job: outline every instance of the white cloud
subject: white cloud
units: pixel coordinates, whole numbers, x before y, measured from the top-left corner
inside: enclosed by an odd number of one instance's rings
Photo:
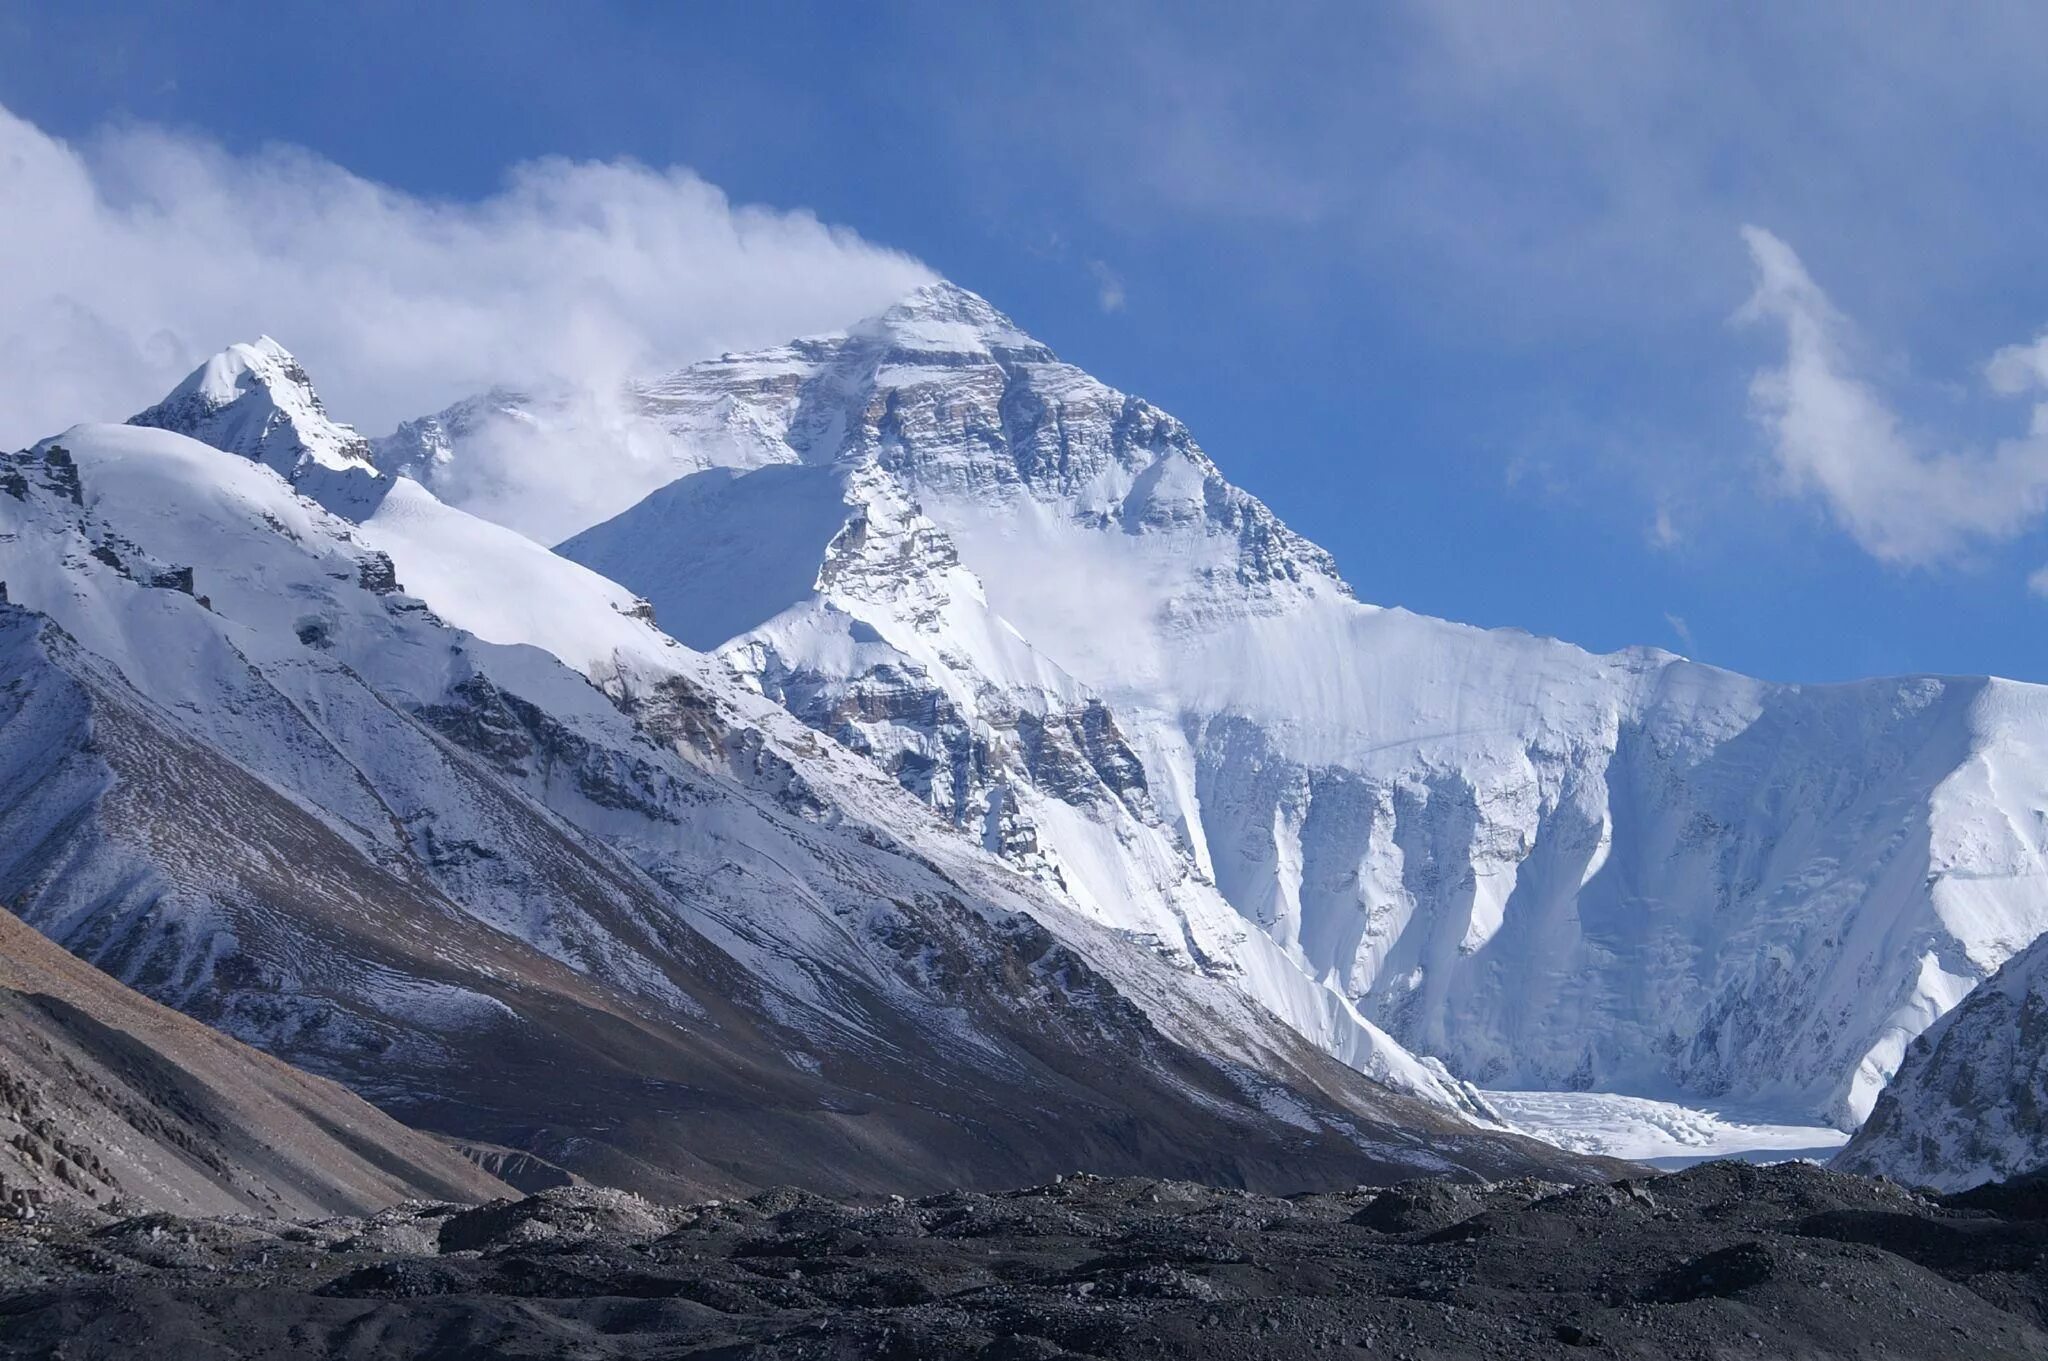
[[[1976,542],[2010,539],[2031,526],[2048,506],[2048,406],[2036,406],[2029,432],[1984,449],[1930,447],[1933,441],[1905,427],[1881,393],[1855,374],[1849,350],[1851,329],[1806,271],[1793,249],[1768,231],[1749,226],[1742,230],[1758,274],[1755,291],[1741,317],[1780,323],[1787,343],[1784,364],[1758,373],[1751,387],[1754,414],[1770,433],[1776,461],[1790,490],[1819,497],[1844,530],[1877,559],[1900,564],[1927,564],[1953,557]],[[2037,345],[2000,352],[1988,369],[1994,389],[2009,395],[2045,383]]]
[[[1667,505],[1660,504],[1656,507],[1647,535],[1648,542],[1656,549],[1674,549],[1683,539]]]
[[[2007,396],[2019,395],[2034,387],[2048,386],[2048,333],[2029,343],[2005,346],[1996,352],[1985,366],[1986,380],[1994,391]]]
[[[1668,625],[1687,653],[1695,651],[1695,642],[1693,633],[1686,619],[1678,614],[1666,612],[1664,617]]]
[[[1122,279],[1108,264],[1098,259],[1090,259],[1087,264],[1097,286],[1098,304],[1103,313],[1121,313],[1127,305],[1127,293]]]
[[[375,433],[491,381],[590,383],[839,326],[880,308],[933,276],[921,263],[803,213],[737,205],[688,170],[550,159],[515,166],[497,192],[478,202],[429,201],[371,181],[299,149],[275,148],[239,156],[203,140],[146,127],[116,129],[74,146],[0,109],[0,400],[0,446],[11,447],[84,419],[121,419],[154,401],[196,363],[228,343],[270,332],[304,359],[336,415]]]

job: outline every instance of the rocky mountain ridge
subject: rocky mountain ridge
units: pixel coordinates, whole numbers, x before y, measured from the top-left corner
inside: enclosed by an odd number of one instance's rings
[[[1987,1181],[2023,1177],[2048,1167],[2048,941],[2038,941],[2014,957],[1915,1040],[1869,1118],[1834,1162],[1843,1169],[1948,1191],[1965,1190]]]

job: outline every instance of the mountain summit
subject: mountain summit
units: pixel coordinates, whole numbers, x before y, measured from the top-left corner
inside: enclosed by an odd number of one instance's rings
[[[331,421],[304,368],[283,346],[266,335],[255,342],[233,344],[198,367],[160,403],[131,418],[128,424],[170,430],[258,462],[296,483],[312,469],[372,471],[369,442],[350,427]]]
[[[663,1015],[662,1035],[703,1036],[705,999],[747,980],[710,1071],[697,1040],[664,1040],[598,1085],[655,1069],[743,1104],[764,1088],[887,1104],[876,1138],[900,1152],[941,1074],[1007,1132],[976,1167],[1027,1168],[995,1070],[1019,1060],[1009,996],[1058,1033],[1047,1102],[1102,1130],[1129,1110],[1084,1058],[1102,987],[1139,1009],[1122,1033],[1157,1089],[1273,1081],[1314,1089],[1312,1122],[1467,1131],[1499,1110],[1483,1090],[1606,1093],[1736,1108],[1779,1124],[1860,1124],[1915,1039],[2048,928],[2048,689],[1982,678],[1908,677],[1822,687],[1771,685],[1644,648],[1603,656],[1515,631],[1485,631],[1357,601],[1330,556],[1229,480],[1178,419],[1071,366],[971,292],[936,284],[842,333],[709,360],[611,394],[488,392],[374,443],[377,471],[316,437],[327,417],[295,364],[274,344],[231,349],[140,421],[200,432],[239,454],[230,475],[162,432],[85,429],[21,455],[7,489],[41,507],[32,539],[65,548],[9,557],[20,594],[119,672],[167,643],[212,658],[219,619],[248,630],[199,687],[146,671],[151,718],[253,767],[348,839],[353,899],[431,891],[441,918],[479,921],[521,943],[520,970],[573,997],[538,1024],[483,971],[435,981],[466,1017],[522,1016],[532,1072],[584,1042],[562,1008]],[[129,900],[38,907],[90,950],[141,950],[130,964],[332,1072],[376,1080],[344,1035],[399,1045],[412,1084],[392,1099],[448,1116],[420,1079],[450,1058],[406,1048],[419,1002],[353,980],[433,969],[382,937],[350,944],[359,972],[319,1001],[347,1023],[257,1013],[307,943],[272,939],[240,887],[201,886],[186,913],[140,917]],[[74,588],[96,565],[154,591],[102,619]],[[785,1111],[792,1144],[844,1176],[806,1114]],[[520,1144],[497,1087],[471,1136]],[[1234,1137],[1191,1115],[1184,1137],[1196,1165]],[[1071,954],[1052,993],[1036,983],[1040,945]],[[1458,1133],[1468,1167],[1522,1156]],[[850,1035],[866,1068],[810,1073]],[[230,937],[254,953],[224,973],[203,962]],[[1260,1085],[1248,1129],[1269,1138],[1275,1090]],[[184,922],[143,949],[120,922]],[[648,1128],[705,1131],[687,1101]],[[48,884],[154,883],[109,869]],[[201,858],[151,870],[181,885]],[[619,1093],[570,1094],[587,1114]],[[207,596],[198,616],[160,591]]]
[[[855,341],[882,340],[891,347],[908,352],[1003,354],[1012,359],[1034,362],[1053,362],[1052,351],[1022,331],[1012,320],[979,295],[950,282],[942,281],[922,286],[886,310],[851,327],[847,335]]]

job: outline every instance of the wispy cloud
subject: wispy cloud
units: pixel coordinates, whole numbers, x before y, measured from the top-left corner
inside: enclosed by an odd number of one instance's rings
[[[934,96],[994,214],[1056,213],[1069,227],[1155,244],[1190,226],[1241,231],[1239,268],[1267,298],[1323,298],[1353,270],[1376,286],[1373,304],[1455,342],[1638,338],[1661,345],[1722,315],[1744,272],[1727,234],[1760,214],[1795,240],[1829,239],[1834,258],[1867,279],[1888,321],[1942,317],[1987,274],[2028,277],[2034,248],[2008,225],[2036,212],[2038,178],[2011,171],[2032,162],[2048,117],[2048,23],[2030,6],[1937,7],[1900,0],[1828,0],[1756,10],[1664,3],[1592,6],[1565,0],[1404,0],[1377,6],[1229,6],[1134,0],[1076,8],[1055,26],[1033,22],[1035,10],[958,6],[924,19],[915,38],[977,76]],[[990,119],[980,92],[994,86],[1017,116]],[[1050,183],[1078,200],[1045,209]]]
[[[1126,309],[1127,295],[1123,280],[1106,262],[1092,258],[1088,263],[1089,270],[1096,283],[1098,305],[1104,313],[1118,313]]]
[[[513,168],[499,191],[477,203],[420,199],[290,147],[237,156],[208,141],[147,127],[120,128],[73,146],[0,109],[0,367],[0,446],[17,444],[83,419],[120,419],[156,399],[194,364],[223,345],[268,331],[305,359],[338,415],[373,429],[438,406],[484,382],[556,379],[596,383],[630,372],[839,326],[883,306],[932,276],[919,262],[799,212],[738,205],[688,170],[618,162],[535,161]]]
[[[2036,406],[2028,433],[1977,449],[1909,429],[1880,392],[1855,372],[1851,327],[1812,279],[1791,247],[1770,232],[1753,226],[1742,229],[1756,270],[1756,288],[1740,317],[1783,327],[1785,361],[1756,375],[1751,390],[1754,414],[1770,434],[1772,452],[1789,490],[1818,497],[1841,527],[1873,556],[1893,564],[1920,565],[1952,558],[1976,542],[2010,539],[2034,524],[2048,506],[2048,406]],[[2000,352],[1988,370],[1994,387],[2007,395],[2047,385],[2037,345]]]
[[[1693,632],[1688,622],[1683,616],[1667,611],[1664,617],[1673,634],[1688,654],[1695,650],[1695,641]]]
[[[1651,546],[1660,549],[1676,548],[1683,538],[1672,516],[1668,506],[1660,503],[1656,506],[1646,536]]]

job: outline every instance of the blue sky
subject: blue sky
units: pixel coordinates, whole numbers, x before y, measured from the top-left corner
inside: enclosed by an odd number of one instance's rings
[[[2034,435],[2048,279],[2036,265],[2048,196],[2048,26],[2026,7],[1688,7],[1438,3],[1426,6],[926,5],[204,7],[0,4],[0,103],[14,118],[0,298],[0,357],[37,378],[10,442],[54,417],[112,416],[186,358],[262,329],[300,350],[339,413],[373,429],[461,394],[499,366],[666,361],[828,324],[928,268],[984,293],[1066,357],[1182,416],[1229,474],[1334,553],[1364,599],[1611,648],[1644,641],[1774,679],[1823,680],[1899,671],[1990,672],[2048,681],[2047,601],[2028,582],[2048,561],[2048,435]],[[565,280],[596,279],[608,303],[584,306]]]

